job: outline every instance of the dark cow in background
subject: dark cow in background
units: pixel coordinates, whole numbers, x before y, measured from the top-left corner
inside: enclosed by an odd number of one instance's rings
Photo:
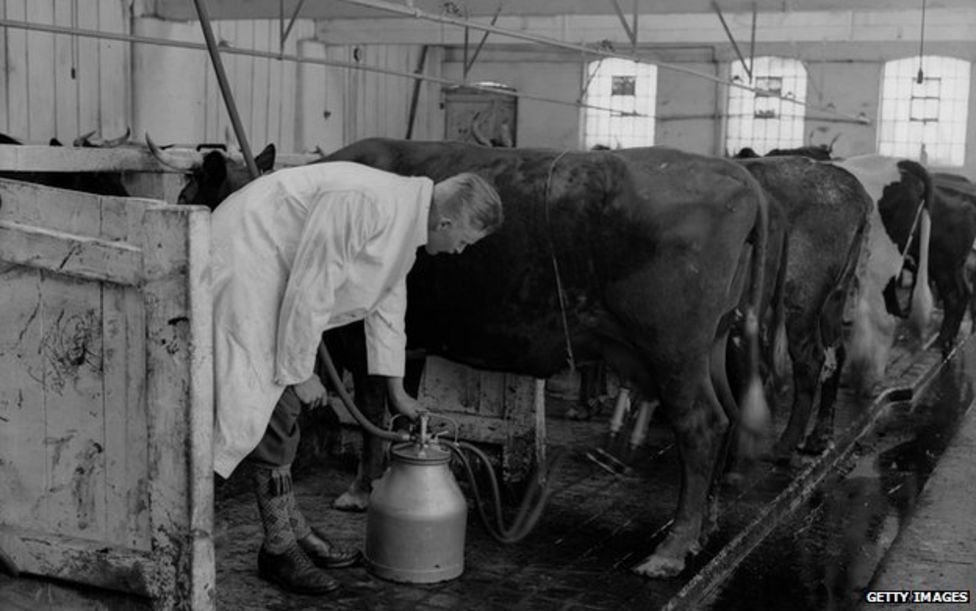
[[[821,161],[832,160],[832,142],[831,145],[811,145],[788,149],[773,149],[764,156],[768,157],[795,156],[799,156]],[[736,158],[741,159],[761,158],[762,156],[755,152],[755,150],[749,147],[745,147],[733,156]]]
[[[0,178],[8,178],[57,188],[80,191],[98,195],[115,196],[120,196],[124,197],[129,195],[122,182],[122,176],[120,172],[70,172],[16,171],[0,171]],[[20,141],[4,134],[0,134],[0,144],[15,145],[22,145]],[[79,138],[76,142],[83,146],[95,146],[88,140],[94,134],[94,131]],[[61,143],[56,139],[52,138],[49,145],[53,147],[61,147]],[[107,144],[112,145],[110,140]]]
[[[908,318],[911,331],[917,340],[923,340],[932,316],[933,302],[928,276],[932,225],[930,208],[933,200],[933,185],[928,171],[918,162],[876,155],[864,155],[829,162],[850,172],[860,180],[874,203],[869,224],[868,246],[869,254],[866,268],[858,274],[858,292],[853,308],[853,324],[848,354],[853,370],[862,372],[869,384],[880,382],[896,339],[895,332],[898,318]],[[919,271],[913,280],[909,305],[902,304],[898,294],[899,278],[908,256],[919,262]]]
[[[971,319],[976,320],[976,307],[973,300],[976,275],[976,252],[973,247],[976,236],[976,186],[964,177],[952,174],[934,173],[933,180],[935,187],[933,205],[933,243],[929,268],[936,291],[943,308],[943,318],[938,337],[939,346],[945,354],[952,349],[968,304],[971,310]],[[970,330],[976,329],[974,324]]]
[[[861,257],[868,252],[862,246],[867,235],[867,223],[873,203],[857,178],[841,168],[815,162],[805,157],[787,156],[740,160],[766,191],[770,204],[771,244],[782,243],[782,249],[770,248],[767,274],[777,278],[767,335],[778,340],[784,331],[792,365],[793,395],[789,421],[773,451],[780,458],[787,458],[798,448],[811,453],[821,453],[832,438],[834,406],[845,356],[843,341],[843,317],[846,298],[853,285]],[[815,397],[820,396],[817,422],[807,441],[803,443]],[[770,358],[776,362],[778,350],[774,344]],[[782,367],[775,363],[773,369],[777,371]]]
[[[848,346],[849,367],[865,391],[881,382],[895,338],[896,321],[900,318],[910,318],[910,329],[917,338],[922,338],[930,321],[933,307],[932,296],[928,281],[930,252],[934,228],[930,210],[934,199],[932,180],[927,170],[918,162],[877,155],[863,155],[826,162],[844,169],[857,177],[873,201],[868,235],[866,264],[858,271],[856,299],[848,306],[852,309],[853,326]],[[910,305],[901,304],[899,299],[898,280],[907,259],[920,262],[920,271],[912,281]],[[790,150],[808,157],[809,146]]]
[[[757,307],[761,299],[767,223],[766,197],[749,173],[732,162],[660,148],[648,149],[637,164],[611,153],[489,148],[462,144],[371,139],[357,142],[330,155],[325,161],[353,161],[406,175],[424,175],[438,180],[461,171],[476,171],[494,182],[504,202],[506,222],[499,231],[452,260],[420,254],[408,278],[410,299],[406,321],[410,344],[476,367],[547,378],[565,367],[567,332],[576,358],[601,358],[647,396],[658,396],[676,437],[682,462],[682,487],[674,520],[664,541],[633,570],[647,577],[671,576],[683,570],[687,554],[698,552],[716,517],[712,484],[731,407],[724,367],[725,340],[735,308],[745,303],[750,342],[756,351]],[[766,406],[755,374],[741,406],[744,426],[755,429],[764,418]],[[566,307],[564,329],[552,259],[558,260]]]
[[[189,204],[204,205],[212,210],[231,193],[245,184],[251,179],[243,160],[216,149],[202,153],[199,161],[175,156],[157,145],[147,134],[146,139],[149,150],[164,165],[188,174],[187,184],[180,193],[177,203],[181,205]],[[262,174],[273,170],[276,154],[275,144],[268,144],[255,158],[255,164]]]

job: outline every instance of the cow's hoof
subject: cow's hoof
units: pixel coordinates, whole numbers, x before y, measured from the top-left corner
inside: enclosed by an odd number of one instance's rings
[[[364,512],[368,509],[369,503],[369,493],[361,490],[348,490],[339,497],[334,500],[332,504],[333,508],[341,511],[356,512]]]
[[[804,454],[818,456],[833,445],[831,438],[825,435],[811,435],[801,449]]]
[[[723,483],[730,488],[737,490],[741,488],[744,478],[743,474],[739,472],[727,472],[722,476]]]
[[[646,578],[663,578],[672,577],[684,570],[685,563],[683,558],[678,558],[665,556],[661,556],[654,554],[644,559],[642,563],[632,569],[634,573]]]
[[[775,464],[782,465],[788,465],[796,449],[794,444],[790,443],[777,442],[773,448],[772,459]]]
[[[588,421],[591,419],[592,415],[589,410],[581,406],[575,406],[568,409],[564,414],[565,419],[577,421]]]

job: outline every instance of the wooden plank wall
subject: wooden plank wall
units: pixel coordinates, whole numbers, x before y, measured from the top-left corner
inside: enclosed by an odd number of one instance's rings
[[[340,67],[327,69],[326,91],[337,92],[338,112],[333,110],[331,120],[341,124],[343,145],[362,138],[375,137],[405,138],[407,129],[410,103],[415,80],[379,73]],[[422,45],[357,45],[353,46],[326,46],[326,56],[330,59],[352,62],[375,67],[411,73],[417,69]],[[443,111],[440,107],[441,85],[425,81],[421,85],[413,133],[413,140],[440,140],[443,136]],[[428,48],[424,75],[437,77],[441,75],[443,49],[432,46]]]
[[[298,106],[298,68],[294,62],[234,55],[224,55],[225,67],[249,141],[256,153],[268,143],[274,143],[280,152],[298,152],[314,149],[316,143],[305,143],[296,129],[296,110]],[[215,36],[237,48],[276,52],[280,50],[280,22],[276,20],[234,20],[213,22]],[[213,70],[208,69],[205,78],[205,112],[202,140],[210,142],[224,142],[231,124]],[[297,55],[300,41],[314,36],[314,25],[312,21],[298,19],[286,39],[284,50],[285,55]]]
[[[153,75],[132,76],[133,50],[129,43],[5,28],[0,30],[0,93],[0,132],[31,143],[46,143],[53,136],[68,144],[81,133],[98,129],[105,138],[117,137],[129,126],[140,132],[149,126],[165,144],[172,133],[181,143],[226,142],[231,123],[205,51],[171,52]],[[352,69],[225,54],[225,67],[251,145],[256,151],[273,142],[280,152],[309,152],[320,146],[326,152],[367,136],[405,137],[414,80],[408,78]],[[129,2],[124,0],[1,0],[0,15],[9,19],[128,34],[134,26]],[[298,19],[284,44],[284,54],[334,59],[410,73],[417,69],[421,45],[331,45],[317,39],[314,21]],[[235,48],[278,52],[281,22],[274,19],[214,21],[216,39]],[[413,133],[415,139],[442,139],[444,114],[440,107],[440,84],[422,83]],[[163,31],[173,39],[203,42],[198,23],[169,23],[167,28],[148,29],[148,36]],[[440,76],[443,57],[441,48],[429,47],[424,74]],[[178,99],[169,117],[160,118],[159,96],[170,99],[176,90],[195,99]],[[168,64],[170,58],[181,60],[182,69]],[[204,80],[194,86],[185,82],[186,77]],[[151,22],[152,18],[139,17],[136,21]],[[162,53],[157,46],[146,52]]]
[[[82,132],[98,130],[106,137],[120,136],[131,122],[129,78],[130,51],[126,43],[0,27],[0,63],[7,70],[0,70],[0,131],[27,142],[46,143],[53,136],[68,144]],[[8,19],[120,33],[129,33],[129,10],[124,0],[3,0],[0,4],[0,15]]]

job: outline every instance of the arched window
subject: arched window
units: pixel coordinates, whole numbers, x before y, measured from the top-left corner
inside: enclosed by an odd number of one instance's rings
[[[775,148],[796,148],[804,145],[804,127],[805,107],[764,93],[755,92],[737,87],[729,87],[726,150],[732,155],[744,147],[750,147],[760,154],[764,154]],[[800,101],[805,100],[807,81],[806,69],[799,60],[776,57],[758,57],[752,62],[752,83],[740,62],[732,64],[730,77],[735,81]]]
[[[606,58],[588,63],[585,79],[587,84],[583,100],[585,104],[613,110],[601,110],[594,108],[584,108],[584,145],[586,149],[599,145],[615,148],[650,146],[654,143],[657,76],[657,66],[616,58]]]
[[[884,65],[878,134],[878,150],[880,154],[913,158],[933,165],[960,166],[964,163],[967,110],[970,86],[970,62],[949,57],[923,56],[921,62],[922,78],[919,84],[919,58],[911,58],[889,61]]]

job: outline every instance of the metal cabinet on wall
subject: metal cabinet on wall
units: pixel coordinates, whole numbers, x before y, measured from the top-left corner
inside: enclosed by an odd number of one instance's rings
[[[445,139],[499,147],[515,147],[517,143],[516,135],[517,115],[517,97],[506,92],[515,92],[511,87],[494,83],[481,83],[480,86],[498,90],[498,92],[463,86],[458,86],[444,89],[445,125]]]

